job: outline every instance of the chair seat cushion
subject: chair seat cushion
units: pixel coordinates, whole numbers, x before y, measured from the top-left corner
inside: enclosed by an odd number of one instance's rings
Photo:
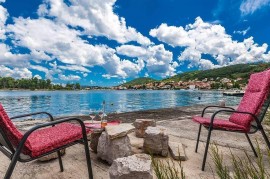
[[[224,119],[219,119],[215,118],[213,125],[214,128],[217,129],[231,130],[236,131],[248,132],[250,130],[248,129],[243,126],[236,124]],[[201,124],[207,127],[209,127],[211,119],[210,118],[206,118],[199,116],[193,116],[193,121]]]
[[[28,139],[29,145],[25,146],[26,150],[23,151],[30,151],[30,156],[32,157],[36,157],[52,150],[72,142],[82,138],[82,130],[80,126],[74,124],[68,123],[62,123],[52,127],[44,128],[33,132],[29,137]]]

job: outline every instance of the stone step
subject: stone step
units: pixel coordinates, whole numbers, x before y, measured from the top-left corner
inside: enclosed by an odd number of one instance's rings
[[[183,145],[180,143],[169,141],[169,150],[171,155],[174,160],[179,160],[183,161],[187,160],[187,159]]]

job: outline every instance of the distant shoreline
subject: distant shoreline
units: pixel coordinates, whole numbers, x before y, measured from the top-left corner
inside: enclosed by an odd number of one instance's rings
[[[60,90],[56,90],[40,89],[33,90],[29,89],[0,89],[0,92],[14,92],[19,91],[17,92],[24,91],[30,91],[28,92],[35,91],[66,91],[64,92],[69,91],[102,91],[100,90],[109,91],[179,91],[183,90],[188,91],[220,91],[229,90],[227,89],[198,89],[194,90],[188,89],[153,89],[124,89],[120,90],[114,89],[94,89],[88,90],[84,89],[78,90],[64,90],[66,89]]]

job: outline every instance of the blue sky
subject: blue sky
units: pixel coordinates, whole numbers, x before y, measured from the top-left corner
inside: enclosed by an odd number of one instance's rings
[[[269,22],[270,16],[270,0],[212,0],[206,1],[194,0],[73,0],[0,0],[0,76],[11,76],[15,78],[29,78],[36,77],[44,79],[49,78],[55,83],[79,82],[84,85],[114,86],[138,77],[151,77],[159,79],[187,71],[200,69],[210,69],[239,63],[270,62],[270,54],[268,44],[270,44],[270,26]]]

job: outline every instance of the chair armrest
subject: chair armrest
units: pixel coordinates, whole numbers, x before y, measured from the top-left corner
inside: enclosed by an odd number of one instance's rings
[[[44,128],[50,126],[54,126],[54,125],[62,123],[71,121],[75,121],[79,123],[82,129],[83,138],[86,139],[87,139],[86,133],[86,129],[84,124],[82,120],[77,118],[66,118],[62,119],[45,123],[43,124],[37,125],[26,132],[23,136],[18,146],[14,155],[16,155],[17,152],[19,155],[23,147],[24,146],[27,139],[30,135],[32,133],[37,130],[41,128]]]
[[[231,110],[219,110],[214,113],[213,114],[211,117],[211,120],[210,127],[214,126],[213,125],[213,124],[215,117],[218,113],[224,112],[229,113],[234,113],[247,114],[253,117],[255,120],[258,126],[261,126],[261,124],[259,120],[256,115],[253,114],[253,113],[241,111]]]
[[[230,107],[222,106],[218,106],[213,105],[209,106],[206,106],[203,110],[201,116],[202,117],[203,117],[206,110],[206,109],[211,108],[220,108],[227,109],[236,110],[234,108]]]
[[[50,120],[53,121],[54,121],[54,119],[52,115],[50,113],[46,112],[35,112],[37,113],[32,113],[20,115],[9,118],[12,119],[20,118],[30,116],[42,114],[47,114],[45,115],[49,116]]]

